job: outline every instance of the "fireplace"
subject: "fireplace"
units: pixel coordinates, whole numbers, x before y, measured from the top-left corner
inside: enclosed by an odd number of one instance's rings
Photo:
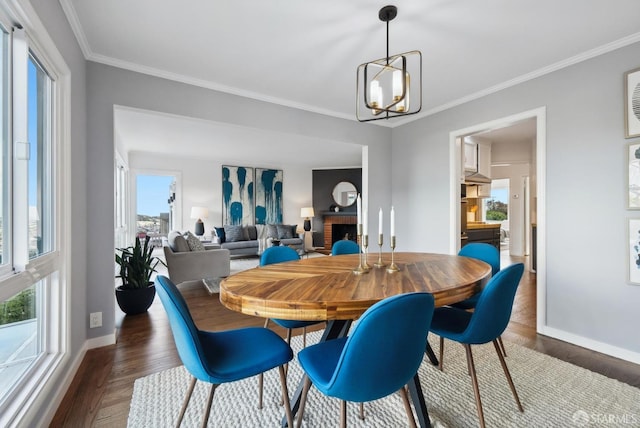
[[[337,215],[325,214],[323,218],[324,226],[324,250],[330,250],[335,242],[344,238],[347,233],[349,237],[352,241],[357,241],[357,216],[353,213],[338,213]]]
[[[333,223],[332,226],[332,245],[336,242],[343,239],[350,240],[357,242],[357,228],[356,224],[337,224]]]

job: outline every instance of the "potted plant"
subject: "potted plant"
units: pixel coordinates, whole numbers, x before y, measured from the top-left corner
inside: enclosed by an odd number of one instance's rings
[[[159,263],[166,266],[162,260],[152,255],[153,250],[153,246],[149,245],[150,237],[146,236],[144,239],[144,244],[141,243],[140,237],[136,237],[134,246],[117,249],[115,260],[119,267],[119,274],[115,276],[122,279],[122,284],[116,288],[116,298],[121,310],[128,315],[132,315],[146,312],[152,303],[155,296],[155,288],[151,278],[152,273],[156,272],[156,268]]]

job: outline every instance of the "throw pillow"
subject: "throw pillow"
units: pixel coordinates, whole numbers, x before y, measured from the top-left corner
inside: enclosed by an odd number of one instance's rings
[[[175,252],[186,252],[190,251],[189,245],[184,237],[180,232],[172,231],[168,237],[168,243],[170,248]]]
[[[247,225],[246,228],[248,235],[247,240],[257,240],[257,231],[256,226],[252,225]]]
[[[277,228],[275,224],[269,224],[265,226],[266,232],[266,238],[270,238],[277,239],[278,237],[278,233]]]
[[[216,227],[214,228],[216,236],[219,238],[221,244],[222,243],[226,242],[226,240],[225,231],[223,227]]]
[[[257,225],[255,225],[257,233],[257,238],[258,240],[262,239],[266,239],[266,229],[265,225],[259,224]]]
[[[224,227],[226,239],[226,242],[235,242],[242,241],[246,240],[245,237],[242,225],[225,225]]]
[[[185,233],[185,238],[190,249],[190,251],[205,251],[205,248],[201,241],[194,235],[190,232],[189,231]]]
[[[278,237],[278,239],[289,239],[293,238],[292,229],[290,225],[285,225],[279,224],[277,225],[276,225]]]
[[[297,225],[291,225],[292,236],[293,238],[298,237]]]

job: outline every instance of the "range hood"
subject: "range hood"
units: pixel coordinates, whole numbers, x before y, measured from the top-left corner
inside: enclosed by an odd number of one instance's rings
[[[465,184],[489,184],[491,183],[491,179],[487,177],[486,176],[476,172],[469,172],[471,173],[466,173],[465,178]]]

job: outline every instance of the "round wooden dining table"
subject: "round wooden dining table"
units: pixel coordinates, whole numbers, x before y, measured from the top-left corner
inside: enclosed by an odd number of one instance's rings
[[[360,265],[360,255],[346,255],[308,258],[296,261],[266,265],[231,275],[220,283],[220,301],[225,307],[241,313],[267,318],[313,321],[328,321],[320,342],[347,335],[352,321],[358,318],[371,306],[377,302],[394,295],[413,292],[427,292],[433,294],[436,307],[447,305],[463,300],[478,292],[491,275],[491,266],[479,260],[455,255],[401,252],[394,254],[394,261],[399,270],[391,273],[386,269],[391,261],[391,253],[381,254],[384,267],[374,267],[378,254],[368,260],[370,268],[366,273],[355,274],[354,270]],[[422,427],[430,427],[427,408],[417,373],[408,385],[411,398],[417,410],[418,421]],[[291,403],[292,412],[297,412],[302,386],[301,381]],[[426,351],[433,364],[437,364],[437,359],[428,345]],[[282,424],[286,427],[286,417]]]
[[[354,274],[354,270],[359,264],[359,255],[349,255],[309,258],[291,262],[274,264],[250,269],[233,275],[220,282],[220,301],[228,308],[245,314],[268,318],[317,321],[332,320],[355,320],[373,304],[390,296],[412,292],[430,292],[434,297],[436,306],[444,306],[466,299],[477,292],[485,280],[491,276],[490,265],[476,259],[453,255],[407,252],[394,254],[394,260],[400,271],[391,273],[385,268],[372,267],[374,260],[369,256],[370,271],[363,274]],[[391,256],[385,253],[382,260],[389,264]]]

